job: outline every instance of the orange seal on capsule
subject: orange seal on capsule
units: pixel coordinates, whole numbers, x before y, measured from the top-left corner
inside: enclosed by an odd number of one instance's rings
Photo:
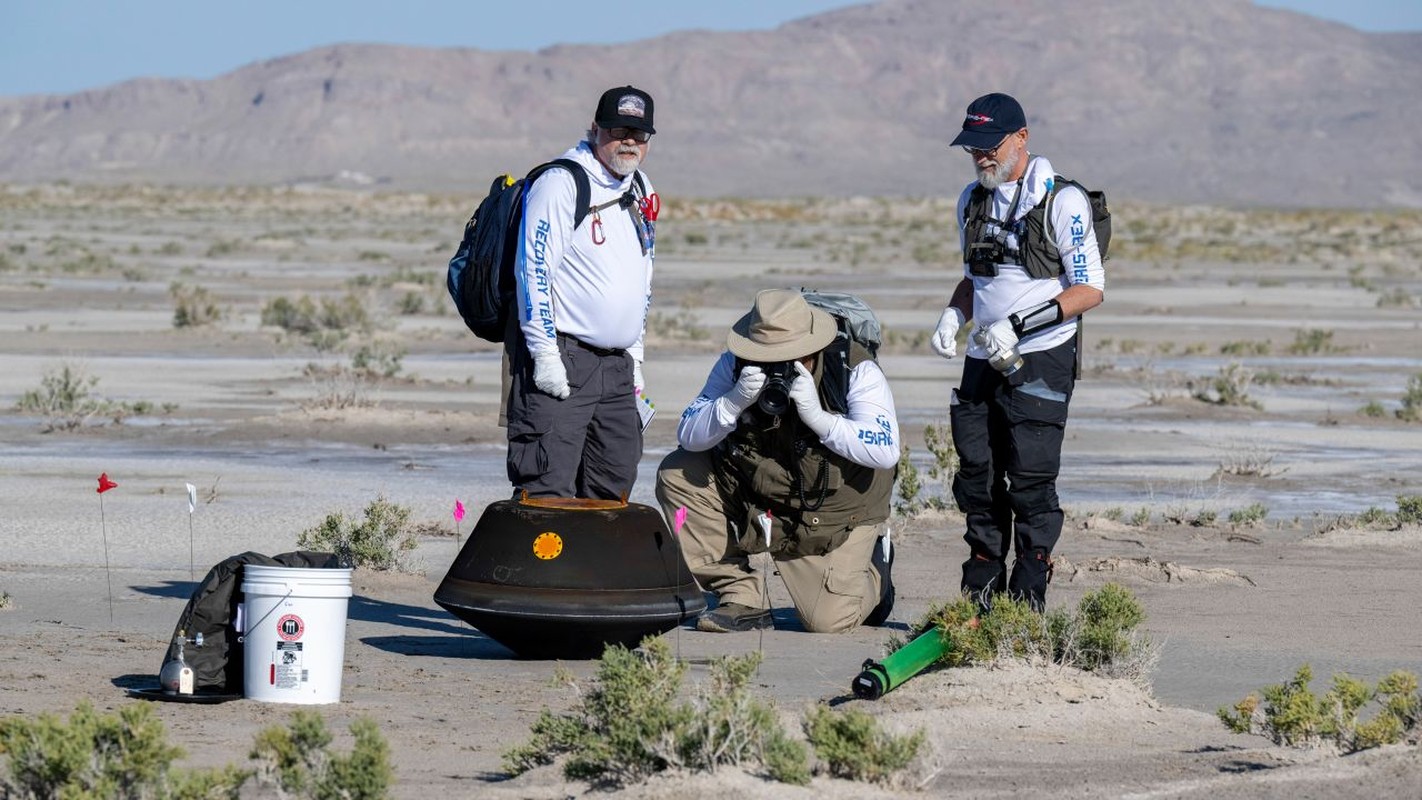
[[[541,560],[550,560],[558,557],[563,552],[563,540],[559,535],[553,532],[544,532],[535,538],[533,545],[533,554]]]

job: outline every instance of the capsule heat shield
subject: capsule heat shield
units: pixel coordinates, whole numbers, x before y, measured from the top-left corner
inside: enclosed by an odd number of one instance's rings
[[[662,633],[705,611],[705,600],[661,514],[650,506],[612,501],[560,498],[530,498],[490,503],[433,596],[436,603],[523,658],[597,658],[608,643],[634,647],[646,636]]]

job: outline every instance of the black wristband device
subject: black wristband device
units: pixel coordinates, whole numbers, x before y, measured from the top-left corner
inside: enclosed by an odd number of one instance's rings
[[[1018,336],[1022,337],[1061,323],[1063,319],[1061,307],[1055,298],[1040,305],[1023,312],[1010,314],[1008,319],[1014,331]]]

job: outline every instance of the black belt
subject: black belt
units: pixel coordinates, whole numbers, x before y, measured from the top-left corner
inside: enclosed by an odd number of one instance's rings
[[[569,334],[559,333],[558,339],[567,343],[588,351],[600,356],[617,356],[624,355],[627,351],[623,348],[602,348],[591,345]]]

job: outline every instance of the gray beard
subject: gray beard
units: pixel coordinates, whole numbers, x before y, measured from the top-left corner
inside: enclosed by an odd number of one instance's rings
[[[1016,168],[1021,156],[1021,151],[1014,153],[1008,160],[998,163],[995,167],[984,170],[978,170],[978,179],[980,184],[989,191],[994,190],[1004,183]]]
[[[639,167],[641,160],[641,152],[635,149],[629,152],[625,152],[619,151],[613,155],[611,166],[612,171],[621,176],[627,176],[633,173]]]

